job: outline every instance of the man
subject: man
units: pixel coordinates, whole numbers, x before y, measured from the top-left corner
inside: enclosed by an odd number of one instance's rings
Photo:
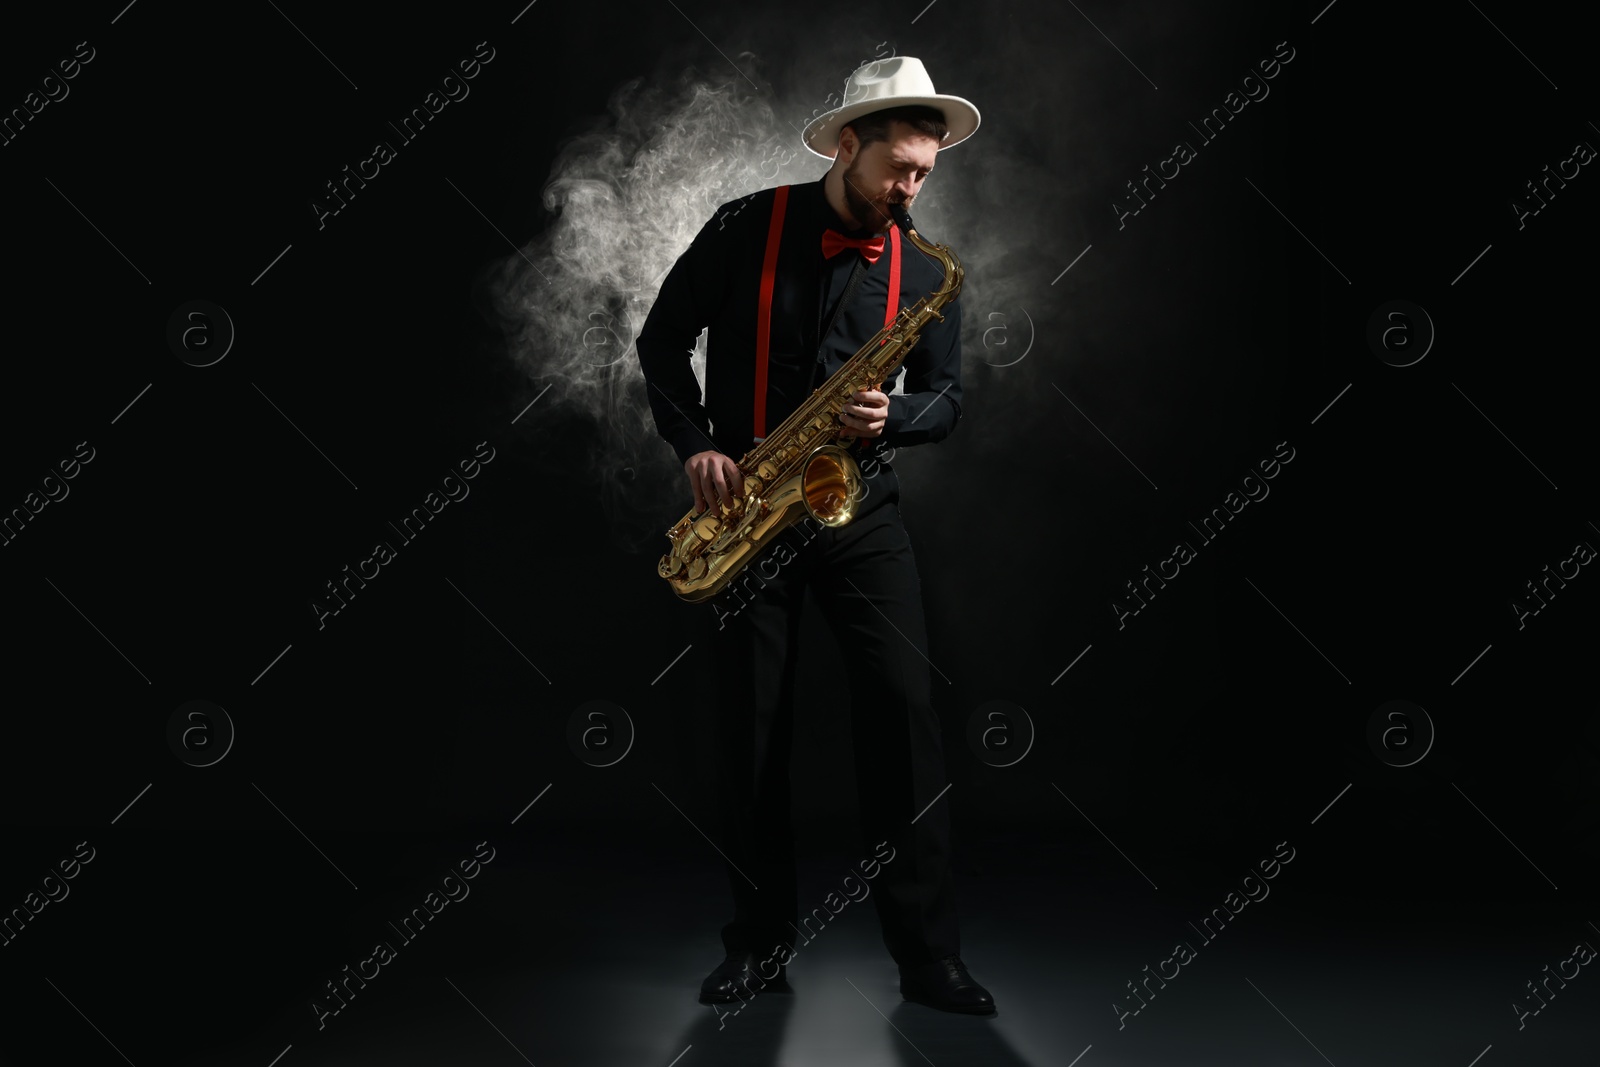
[[[961,962],[950,861],[949,819],[940,725],[934,710],[919,576],[898,506],[899,482],[888,460],[894,449],[945,440],[960,420],[960,298],[943,306],[944,321],[931,321],[902,364],[903,393],[859,389],[840,414],[841,438],[863,469],[865,491],[852,522],[835,530],[807,520],[788,528],[737,581],[739,600],[712,601],[717,617],[719,808],[736,916],[721,932],[727,956],[702,985],[701,1001],[722,1004],[783,980],[784,965],[832,914],[824,906],[799,916],[790,819],[788,774],[798,633],[804,592],[810,587],[848,663],[854,748],[864,854],[885,857],[871,885],[886,947],[899,965],[903,997],[949,1011],[992,1014],[994,1001]],[[802,135],[808,149],[833,163],[821,180],[769,189],[723,206],[669,272],[636,343],[656,426],[684,464],[697,511],[730,506],[744,490],[737,461],[890,320],[943,283],[943,266],[901,239],[887,205],[909,206],[934,168],[937,153],[972,135],[980,118],[969,101],[936,93],[919,59],[895,57],[858,68],[847,83],[846,105],[812,121]],[[689,359],[702,328],[708,328],[705,403]]]

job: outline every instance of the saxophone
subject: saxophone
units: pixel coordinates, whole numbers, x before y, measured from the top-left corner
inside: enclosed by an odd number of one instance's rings
[[[929,243],[919,235],[901,204],[888,205],[895,223],[918,250],[940,261],[945,272],[942,286],[910,308],[904,308],[773,431],[737,462],[743,478],[743,496],[727,506],[711,501],[704,512],[690,511],[666,532],[671,548],[659,561],[658,572],[681,599],[695,604],[715,597],[786,528],[808,514],[827,527],[843,527],[855,519],[864,484],[858,464],[845,447],[835,443],[844,431],[838,417],[857,389],[880,389],[899,367],[931,319],[944,320],[940,309],[959,294],[964,274],[959,261],[947,246]]]

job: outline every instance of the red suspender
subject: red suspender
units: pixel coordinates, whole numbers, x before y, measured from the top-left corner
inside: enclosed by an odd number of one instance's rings
[[[756,328],[756,355],[753,419],[754,437],[764,439],[772,294],[774,286],[778,254],[789,186],[785,185],[776,188],[762,271]]]
[[[901,255],[900,257],[900,233],[898,225],[890,226],[892,250],[884,326],[892,326],[899,309]]]

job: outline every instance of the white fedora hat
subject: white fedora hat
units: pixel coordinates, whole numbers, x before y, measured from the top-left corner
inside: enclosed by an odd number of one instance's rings
[[[937,93],[920,59],[908,56],[893,56],[864,63],[848,77],[843,106],[811,120],[802,134],[803,143],[813,153],[831,160],[837,153],[839,131],[850,121],[872,112],[898,106],[923,105],[936,108],[943,112],[949,133],[938,148],[942,151],[970,137],[980,125],[980,114],[971,102],[961,97]]]

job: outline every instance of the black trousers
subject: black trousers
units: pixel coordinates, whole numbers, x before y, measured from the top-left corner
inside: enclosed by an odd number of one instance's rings
[[[791,821],[789,773],[802,598],[810,587],[848,668],[851,726],[862,837],[854,884],[866,886],[876,907],[885,944],[893,960],[908,967],[959,952],[954,889],[950,869],[949,800],[940,726],[930,700],[932,675],[918,572],[898,504],[898,478],[872,478],[880,490],[849,525],[831,530],[808,518],[790,527],[717,598],[714,642],[717,677],[717,751],[720,836],[735,904],[734,918],[721,932],[728,952],[756,951],[758,962],[782,944],[798,951],[830,915],[826,900],[805,901],[807,925],[798,911]],[[858,901],[863,890],[847,887],[832,903],[842,912],[845,892]]]

